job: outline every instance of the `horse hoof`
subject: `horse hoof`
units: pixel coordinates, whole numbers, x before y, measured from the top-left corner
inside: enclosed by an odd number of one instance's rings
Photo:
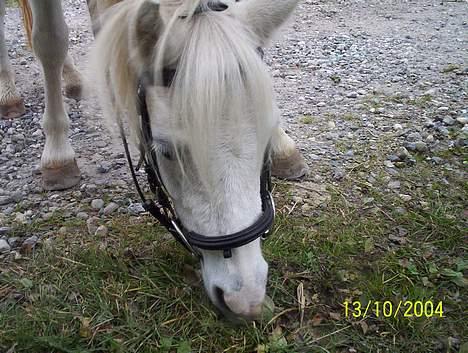
[[[21,116],[25,113],[25,109],[23,101],[24,100],[20,98],[10,103],[0,105],[0,116],[6,119],[13,119]]]
[[[68,84],[70,85],[66,85],[64,91],[66,97],[77,100],[78,102],[82,97],[82,85],[80,84]]]
[[[42,180],[43,188],[49,191],[58,190],[62,190],[70,188],[78,184],[81,178],[80,171],[76,162],[76,159],[59,167],[49,168],[42,168]]]
[[[292,180],[296,180],[302,178],[308,174],[309,169],[305,160],[299,151],[296,148],[291,155],[285,157],[273,155],[272,164],[272,175],[276,177],[281,179]]]

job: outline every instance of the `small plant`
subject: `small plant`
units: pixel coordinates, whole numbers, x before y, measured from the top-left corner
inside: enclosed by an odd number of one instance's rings
[[[310,115],[305,115],[299,120],[304,124],[311,124],[316,120]]]

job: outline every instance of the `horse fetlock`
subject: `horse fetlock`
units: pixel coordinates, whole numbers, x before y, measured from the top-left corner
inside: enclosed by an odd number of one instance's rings
[[[64,90],[65,96],[72,99],[79,100],[82,98],[83,91],[83,87],[81,81],[77,81],[73,82],[66,82]]]
[[[292,180],[296,180],[301,178],[307,175],[309,170],[308,166],[303,156],[296,147],[292,150],[288,152],[291,152],[287,154],[281,153],[273,153],[272,158],[272,175],[279,178],[283,179]]]
[[[23,100],[21,97],[14,97],[16,98],[6,100],[2,100],[0,97],[0,116],[1,118],[12,119],[19,117],[25,113],[25,108]]]
[[[68,55],[65,60],[63,68],[62,76],[64,80],[65,84],[64,92],[67,97],[72,99],[79,100],[82,98],[83,88],[83,78],[81,74],[77,69],[74,64],[72,58]]]
[[[23,100],[17,92],[15,85],[14,80],[11,76],[11,73],[3,71],[5,72],[0,72],[0,117],[9,118],[15,118],[21,116],[25,111]]]

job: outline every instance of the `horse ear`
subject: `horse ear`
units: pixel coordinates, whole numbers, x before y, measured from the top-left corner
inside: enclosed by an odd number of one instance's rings
[[[232,6],[236,17],[240,19],[257,35],[261,42],[261,46],[265,45],[268,41],[285,21],[286,21],[293,11],[299,0],[250,0],[246,1],[241,1]]]
[[[135,23],[135,38],[140,58],[144,64],[150,67],[153,55],[153,50],[163,30],[163,21],[160,15],[160,8],[159,4],[152,1],[145,1],[138,10]]]

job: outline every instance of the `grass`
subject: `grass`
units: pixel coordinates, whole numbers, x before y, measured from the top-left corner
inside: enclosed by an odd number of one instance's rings
[[[426,108],[431,105],[433,101],[433,97],[429,94],[425,94],[414,98],[410,98],[399,94],[384,96],[386,95],[369,95],[363,98],[363,103],[369,108],[378,109],[384,107],[385,105],[404,104],[418,108]]]
[[[51,239],[29,256],[6,262],[0,269],[0,352],[15,346],[15,353],[91,352],[349,352],[351,348],[358,352],[457,352],[468,335],[465,323],[467,258],[465,213],[467,183],[449,170],[435,169],[424,159],[418,160],[415,166],[401,170],[401,192],[412,195],[412,202],[403,202],[397,193],[386,191],[381,185],[375,153],[368,165],[359,162],[359,168],[350,168],[343,182],[338,185],[328,184],[330,199],[327,205],[316,209],[312,216],[304,216],[294,199],[302,189],[290,183],[276,182],[277,217],[274,234],[264,245],[264,254],[270,265],[268,292],[276,307],[273,315],[255,323],[232,324],[219,317],[207,298],[196,274],[197,265],[151,218],[119,216],[104,220],[110,233],[105,237],[87,235],[85,222],[56,213],[52,218],[15,228],[15,235],[48,234]],[[391,301],[395,307],[401,301],[442,303],[443,317],[404,317],[400,314],[389,318],[371,311],[366,317],[354,317],[352,311],[345,315],[345,302],[358,302],[364,307],[375,307],[375,302]],[[373,188],[361,175],[370,169],[378,176]],[[67,231],[56,231],[64,225]],[[449,184],[440,182],[445,177]]]
[[[448,64],[448,65],[444,67],[441,71],[443,73],[449,73],[460,69],[460,65],[454,64]]]
[[[6,0],[6,7],[17,7],[18,5],[18,1],[16,0]]]
[[[305,115],[300,118],[300,122],[304,124],[312,124],[318,120],[310,115]]]

